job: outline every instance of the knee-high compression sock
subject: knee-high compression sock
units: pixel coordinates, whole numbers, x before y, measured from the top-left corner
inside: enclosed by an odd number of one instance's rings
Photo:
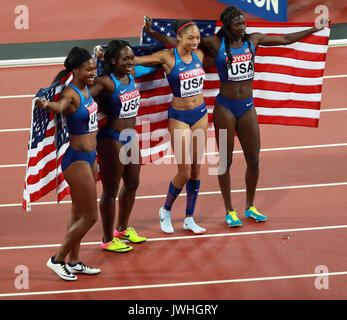
[[[170,182],[169,189],[167,194],[166,199],[164,206],[164,210],[165,209],[170,211],[173,203],[176,199],[182,190],[182,188],[178,188],[174,186],[172,182]]]
[[[194,180],[190,179],[186,184],[187,195],[186,208],[186,215],[193,216],[196,202],[199,191],[200,185],[200,180]]]

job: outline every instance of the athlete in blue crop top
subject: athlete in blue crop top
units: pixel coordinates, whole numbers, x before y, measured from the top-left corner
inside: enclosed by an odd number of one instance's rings
[[[221,40],[221,44],[216,57],[215,56],[216,65],[220,81],[225,82],[231,82],[251,80],[254,78],[254,59],[255,49],[253,44],[249,40],[245,40],[242,45],[238,48],[234,48],[230,47],[230,51],[232,56],[233,61],[230,68],[227,68],[227,64],[229,59],[226,50],[226,40],[224,36]]]
[[[246,34],[246,21],[242,10],[234,6],[228,6],[221,14],[220,20],[223,24],[216,36],[209,36],[201,40],[200,48],[214,58],[220,79],[220,92],[216,98],[213,119],[218,147],[221,129],[227,130],[227,150],[219,150],[220,156],[219,168],[221,172],[218,176],[219,183],[223,198],[226,211],[225,222],[231,227],[243,225],[232,205],[231,198],[230,175],[229,171],[232,161],[235,131],[241,143],[247,164],[246,177],[246,205],[245,216],[256,221],[264,221],[268,218],[261,214],[253,205],[259,173],[259,162],[260,140],[258,123],[252,95],[252,81],[254,74],[254,62],[255,50],[258,45],[268,46],[289,44],[297,41],[317,31],[317,28],[312,28],[302,31],[279,36],[269,36],[258,33]],[[177,39],[159,33],[150,28],[151,22],[148,18],[144,30],[158,40],[164,43],[173,45],[177,44]]]
[[[228,226],[233,227],[243,225],[232,205],[231,199],[230,174],[235,133],[240,141],[247,164],[245,179],[246,187],[245,217],[259,222],[266,221],[267,217],[259,212],[254,205],[255,192],[258,180],[259,170],[260,137],[256,111],[254,105],[252,91],[252,82],[254,75],[254,62],[255,50],[258,45],[268,46],[289,44],[299,40],[318,30],[313,28],[300,32],[293,33],[282,36],[269,36],[258,33],[246,34],[246,22],[242,10],[234,6],[229,6],[222,13],[220,19],[223,25],[216,37],[209,37],[203,40],[202,44],[214,57],[220,80],[220,92],[216,98],[213,116],[217,142],[219,144],[219,134],[221,129],[227,129],[227,150],[220,150],[220,168],[224,169],[224,174],[220,174],[218,177],[226,211],[225,220]]]
[[[100,77],[96,78],[95,85],[89,88],[93,96],[97,96],[98,103],[107,118],[107,122],[100,129],[97,136],[97,149],[100,162],[99,167],[100,176],[103,188],[100,203],[100,210],[103,227],[103,237],[101,243],[101,249],[115,252],[128,252],[134,248],[119,240],[126,239],[134,244],[146,241],[145,237],[139,236],[132,226],[128,226],[139,182],[140,169],[141,167],[139,145],[135,130],[136,118],[140,104],[140,95],[134,79],[134,54],[128,42],[120,40],[115,40],[110,42],[104,56],[104,70]],[[117,194],[119,198],[118,220],[115,226],[116,200]],[[130,154],[130,157],[122,158],[122,154]],[[118,195],[119,187],[122,178],[123,184]]]
[[[218,73],[221,83],[228,83],[246,81],[251,81],[254,77],[254,58],[255,50],[254,46],[250,40],[245,40],[241,46],[237,48],[230,47],[230,51],[232,62],[229,69],[227,66],[229,59],[226,49],[226,39],[224,36],[221,40],[221,44],[216,57],[215,56],[215,61]],[[231,99],[226,97],[219,93],[216,97],[215,103],[226,108],[238,119],[254,106],[252,98],[240,99]]]
[[[87,87],[86,89],[88,96],[88,98],[84,96],[84,95],[74,84],[70,83],[69,86],[73,88],[78,94],[80,98],[80,103],[76,111],[71,114],[67,114],[66,118],[69,135],[83,135],[98,131],[97,113],[98,107],[96,103],[93,99]],[[76,149],[70,145],[64,154],[61,164],[62,171],[66,170],[70,164],[76,161],[84,161],[88,162],[91,167],[96,159],[96,150],[90,151],[91,152],[81,151]]]
[[[90,133],[98,130],[97,111],[98,107],[96,103],[93,99],[88,88],[86,88],[87,94],[88,94],[88,98],[84,96],[80,90],[73,83],[68,84],[77,92],[80,98],[80,104],[75,112],[71,114],[67,114],[66,119],[69,133],[75,135],[82,135]]]
[[[171,141],[171,145],[174,151],[178,169],[170,184],[165,203],[159,211],[161,229],[166,233],[173,233],[174,231],[171,221],[171,206],[185,185],[187,189],[186,217],[183,224],[183,229],[192,231],[196,234],[203,234],[206,230],[195,223],[193,217],[200,184],[200,165],[202,154],[197,151],[204,149],[208,124],[207,108],[204,100],[202,91],[205,74],[202,63],[205,54],[198,48],[200,40],[200,31],[194,22],[190,20],[175,20],[174,29],[177,35],[177,48],[162,50],[151,55],[136,57],[135,64],[152,65],[161,65],[166,75],[174,97],[168,109],[168,125]],[[185,143],[190,143],[191,135],[201,132],[200,139],[194,139],[191,147],[193,155],[193,160],[186,152]]]
[[[173,48],[175,59],[175,64],[173,68],[167,75],[167,79],[172,90],[174,96],[183,98],[197,95],[202,93],[203,86],[203,82],[205,77],[205,73],[200,60],[194,52],[190,53],[192,57],[191,62],[187,63],[182,60],[178,53],[177,48]]]
[[[64,154],[61,164],[64,177],[69,186],[72,203],[71,215],[68,224],[68,230],[62,243],[56,254],[47,261],[47,266],[61,278],[68,281],[78,280],[75,273],[98,274],[100,269],[90,267],[81,262],[79,251],[81,240],[96,221],[98,217],[96,184],[97,178],[96,145],[97,119],[96,120],[97,105],[92,98],[86,86],[92,84],[96,75],[96,65],[94,60],[86,49],[74,47],[69,53],[65,61],[66,70],[58,75],[62,76],[72,72],[73,76],[71,84],[65,88],[58,102],[50,102],[39,97],[36,101],[36,105],[41,108],[46,108],[56,113],[62,113],[66,115],[69,134],[69,146]],[[70,260],[65,261],[68,255]],[[62,181],[58,182],[63,185]]]

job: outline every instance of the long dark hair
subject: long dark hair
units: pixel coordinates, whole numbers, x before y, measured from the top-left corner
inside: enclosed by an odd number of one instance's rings
[[[113,72],[114,66],[111,61],[113,57],[114,58],[118,59],[120,52],[124,47],[128,46],[131,48],[130,44],[126,41],[122,40],[112,40],[109,44],[107,49],[104,55],[104,69],[102,75],[109,75]]]
[[[227,57],[228,55],[227,69],[231,69],[233,59],[230,48],[230,44],[232,40],[232,37],[229,30],[230,28],[230,24],[233,19],[239,16],[244,15],[243,11],[239,8],[235,6],[227,6],[221,14],[220,21],[221,21],[223,25],[217,33],[218,38],[225,38],[225,42]],[[243,38],[242,37],[243,42],[247,41],[250,51],[252,55],[252,59],[254,62],[254,53],[251,47],[250,41],[248,40],[249,36],[246,32]]]
[[[76,46],[71,49],[68,54],[64,62],[65,69],[62,70],[58,73],[53,81],[53,83],[59,80],[59,81],[68,74],[75,68],[79,67],[82,63],[86,61],[92,57],[88,50],[84,48],[81,48]]]

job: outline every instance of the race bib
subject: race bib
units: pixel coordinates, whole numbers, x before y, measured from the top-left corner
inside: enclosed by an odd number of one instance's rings
[[[122,92],[121,91],[119,96],[121,103],[121,108],[119,116],[119,118],[127,118],[134,117],[137,115],[140,104],[140,95],[138,89],[136,89],[129,92],[122,94]]]
[[[237,81],[242,81],[246,80],[253,79],[254,75],[254,71],[252,57],[252,53],[244,53],[246,54],[242,54],[234,56],[233,57],[233,61],[232,65],[230,69],[228,69],[228,80]],[[228,61],[228,59],[226,56],[226,61]]]
[[[89,132],[92,132],[98,130],[98,126],[97,113],[98,106],[96,102],[94,100],[93,103],[85,108],[88,110],[89,116],[89,122],[88,124]]]
[[[205,72],[203,68],[197,68],[195,69],[184,72],[180,73],[179,72],[181,97],[188,97],[197,95],[202,93],[203,89],[203,84],[205,77]]]

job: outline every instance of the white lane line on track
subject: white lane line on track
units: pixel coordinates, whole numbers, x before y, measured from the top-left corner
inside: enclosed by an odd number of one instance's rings
[[[30,128],[16,128],[14,129],[0,129],[0,133],[18,132],[29,132],[30,130]],[[321,109],[320,112],[332,112],[347,111],[347,108],[333,108],[329,109]]]
[[[12,95],[0,96],[0,99],[13,99],[30,98],[34,98],[35,96],[35,94],[24,94],[22,95]],[[323,76],[323,79],[328,79],[343,78],[347,78],[347,74],[340,74],[342,75],[337,75]]]
[[[20,132],[24,131],[29,132],[30,130],[30,128],[18,128],[16,129],[0,129],[0,133],[15,132]]]
[[[281,233],[286,234],[295,232],[314,231],[332,230],[341,229],[346,229],[347,225],[337,225],[335,226],[307,227],[298,228],[282,229],[274,229],[258,231],[240,232],[235,232],[215,234],[194,235],[190,236],[170,236],[159,238],[148,238],[146,242],[168,241],[171,240],[184,240],[204,238],[227,237],[256,235]],[[14,250],[35,249],[58,247],[62,244],[45,244],[41,245],[14,246],[0,247],[0,251]],[[81,245],[83,246],[96,245],[100,245],[100,241],[96,241],[94,242],[82,242]],[[123,240],[121,242],[127,242],[129,241]]]
[[[339,75],[337,75],[323,76],[323,79],[329,79],[342,78],[347,77],[347,75],[343,74]]]
[[[33,98],[36,96],[33,94],[27,94],[23,95],[12,95],[4,96],[0,96],[0,99],[13,99],[28,98]]]
[[[334,276],[340,276],[347,275],[347,271],[343,271],[339,272],[318,273],[308,274],[287,275],[273,276],[249,278],[234,279],[216,280],[208,281],[190,282],[172,283],[160,284],[146,285],[128,286],[112,287],[90,288],[68,290],[42,291],[26,292],[8,293],[4,293],[0,294],[0,297],[16,297],[25,296],[42,295],[63,294],[76,293],[99,292],[111,291],[132,290],[162,288],[182,287],[186,286],[209,285],[239,283],[254,282],[261,281],[282,280],[297,279]]]
[[[26,167],[26,164],[11,164],[9,165],[0,165],[0,168],[13,168],[22,167]]]
[[[346,111],[347,109],[347,108],[333,108],[329,109],[321,109],[320,112],[333,112],[342,111]]]
[[[267,191],[286,190],[306,188],[327,187],[347,186],[347,182],[337,182],[335,183],[315,184],[305,185],[287,186],[275,187],[257,188],[256,191]],[[161,198],[165,198],[167,194],[163,194],[159,195],[141,196],[136,196],[136,200],[150,199]],[[48,201],[46,202],[37,202],[31,203],[32,206],[47,205],[57,205],[57,201]],[[221,191],[209,191],[205,192],[201,191],[198,196],[209,195],[214,195],[221,194]],[[21,207],[23,203],[14,203],[10,204],[0,204],[0,208],[13,207]],[[238,193],[245,192],[245,189],[241,189],[237,190],[232,190],[231,193]],[[71,200],[66,200],[59,203],[60,204],[71,204]],[[186,196],[186,193],[182,193],[178,196]],[[98,198],[97,201],[101,201]],[[115,199],[118,200],[118,198]]]
[[[308,149],[320,148],[339,147],[343,147],[347,146],[347,143],[333,143],[335,144],[314,145],[298,146],[288,147],[268,148],[261,149],[260,152],[281,151],[293,150]],[[0,165],[0,169],[5,168],[26,167],[26,164],[11,164],[7,165]],[[204,156],[207,156],[218,155],[218,152],[207,152],[209,153],[204,153]],[[236,150],[232,153],[237,154],[242,154],[242,150]],[[172,158],[175,156],[173,155],[167,155],[163,157],[166,158]]]
[[[14,129],[0,129],[0,133],[17,132],[29,132],[30,130],[30,128],[16,128]],[[321,113],[328,112],[332,112],[347,111],[347,108],[332,108],[328,109],[321,109],[320,111]]]

